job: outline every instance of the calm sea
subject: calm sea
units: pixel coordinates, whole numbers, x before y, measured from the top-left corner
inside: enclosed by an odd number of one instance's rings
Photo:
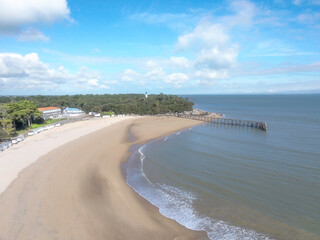
[[[248,120],[262,120],[268,123],[268,132],[256,129],[234,126],[204,124],[132,149],[133,153],[126,166],[128,184],[153,204],[157,206],[162,214],[177,221],[186,227],[196,230],[205,230],[212,239],[320,239],[320,94],[304,95],[193,95],[187,96],[196,103],[195,107],[207,111],[222,113],[226,117]]]

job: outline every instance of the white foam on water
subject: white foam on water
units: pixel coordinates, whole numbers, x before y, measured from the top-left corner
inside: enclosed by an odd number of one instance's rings
[[[159,211],[165,216],[175,220],[182,225],[183,225],[190,229],[195,230],[203,230],[207,232],[210,239],[229,240],[234,240],[238,239],[247,240],[266,240],[270,239],[268,236],[258,233],[253,230],[249,230],[245,229],[235,226],[233,226],[223,221],[219,221],[206,216],[202,216],[195,210],[193,206],[193,202],[199,198],[193,193],[175,187],[169,186],[162,184],[157,184],[156,188],[157,196],[158,198],[151,201],[153,204],[159,207]]]
[[[206,216],[201,215],[193,208],[194,201],[199,200],[199,198],[195,193],[179,188],[157,183],[157,184],[152,183],[146,176],[143,170],[143,164],[146,157],[143,152],[145,145],[140,147],[138,151],[140,155],[140,164],[139,169],[127,169],[127,183],[140,195],[149,201],[149,202],[158,207],[161,214],[176,221],[182,225],[192,230],[203,230],[207,232],[208,236],[211,240],[269,240],[270,238],[266,235],[258,233],[253,230],[246,229],[232,225],[224,221],[220,221]]]
[[[144,158],[145,160],[145,154],[144,156],[143,150],[145,147],[145,145],[141,146],[138,150],[139,154],[140,154],[141,165],[141,169],[142,171],[143,164]]]
[[[148,179],[143,170],[143,164],[146,157],[145,156],[143,153],[143,149],[145,148],[145,145],[141,146],[138,150],[139,154],[140,154],[140,158],[141,164],[139,169],[142,176],[152,185],[153,185],[151,181]]]

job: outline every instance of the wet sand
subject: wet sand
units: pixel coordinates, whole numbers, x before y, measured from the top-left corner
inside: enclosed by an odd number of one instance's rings
[[[146,117],[142,118],[129,119],[112,124],[99,130],[59,146],[40,158],[22,171],[19,175],[0,196],[0,240],[15,239],[98,239],[196,239],[207,239],[206,233],[191,231],[172,220],[166,218],[159,213],[158,209],[142,198],[126,184],[122,171],[122,164],[128,159],[130,146],[137,143],[142,144],[152,139],[168,135],[176,131],[199,124],[198,121],[168,117]],[[134,142],[129,139],[129,129],[135,138]]]

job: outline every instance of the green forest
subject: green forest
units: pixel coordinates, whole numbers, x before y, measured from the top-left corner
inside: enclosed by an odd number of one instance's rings
[[[120,94],[88,95],[76,95],[54,96],[44,96],[40,95],[36,96],[0,96],[0,139],[5,137],[14,135],[17,130],[26,129],[30,128],[30,124],[34,122],[38,123],[42,122],[41,113],[36,109],[42,107],[61,107],[59,108],[73,107],[78,108],[86,112],[96,112],[100,113],[109,112],[113,112],[116,114],[126,114],[153,115],[188,111],[192,110],[194,103],[185,98],[174,95],[160,94],[149,95],[147,99],[144,94]]]
[[[21,100],[17,102],[13,101],[3,104],[2,102],[0,105],[0,140],[9,138],[17,133],[17,130],[28,129],[33,122],[39,123],[43,122],[41,114],[38,110],[36,104],[27,100]]]

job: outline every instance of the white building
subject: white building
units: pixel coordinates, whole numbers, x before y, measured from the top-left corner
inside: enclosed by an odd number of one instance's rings
[[[61,118],[61,109],[57,107],[46,107],[44,108],[38,108],[38,110],[42,113],[42,117],[46,120],[47,119],[52,119]]]
[[[81,110],[76,108],[67,108],[64,110],[64,114],[65,114],[71,117],[74,116],[79,116],[85,113],[84,112],[84,111]]]

